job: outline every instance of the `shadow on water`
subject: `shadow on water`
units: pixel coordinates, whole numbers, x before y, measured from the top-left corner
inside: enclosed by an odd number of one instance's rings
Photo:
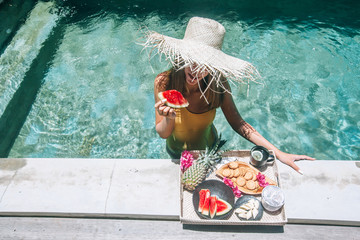
[[[53,30],[49,38],[44,43],[37,57],[32,63],[23,80],[20,86],[9,103],[0,119],[0,157],[6,158],[10,151],[31,109],[32,105],[41,86],[44,78],[46,74],[60,43],[64,33],[64,24],[58,24]]]
[[[302,1],[288,0],[271,1],[263,0],[240,0],[242,1],[230,0],[219,1],[215,0],[185,0],[173,1],[155,0],[151,1],[143,0],[125,0],[121,1],[113,0],[106,0],[101,2],[93,0],[83,1],[71,0],[63,1],[57,0],[57,4],[74,9],[77,13],[77,17],[73,18],[74,21],[79,20],[91,14],[95,14],[102,11],[106,12],[133,16],[141,19],[143,17],[154,12],[167,19],[176,19],[183,17],[188,18],[194,16],[199,16],[212,18],[220,21],[225,19],[235,21],[245,20],[248,22],[257,22],[259,19],[269,21],[289,19],[295,19],[298,21],[303,21],[314,20],[326,24],[359,28],[360,26],[360,20],[358,17],[358,12],[360,8],[360,1],[346,0],[306,0]]]
[[[0,5],[0,20],[1,18],[0,25],[0,55],[3,53],[7,45],[10,43],[16,32],[25,21],[29,13],[35,4],[35,1],[25,0],[15,0],[11,1],[3,1]]]

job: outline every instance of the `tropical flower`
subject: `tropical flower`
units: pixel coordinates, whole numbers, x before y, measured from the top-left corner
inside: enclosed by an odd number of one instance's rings
[[[265,187],[269,185],[269,183],[265,181],[265,175],[263,175],[260,171],[256,176],[259,183],[260,188],[261,187]]]
[[[193,159],[194,161],[193,155],[188,151],[186,150],[182,152],[180,160],[180,170],[181,168],[182,172],[185,172],[193,163]]]
[[[242,193],[238,188],[238,187],[234,185],[235,184],[231,181],[232,180],[225,177],[223,180],[224,183],[231,188],[236,198],[237,196],[237,198],[241,197]]]

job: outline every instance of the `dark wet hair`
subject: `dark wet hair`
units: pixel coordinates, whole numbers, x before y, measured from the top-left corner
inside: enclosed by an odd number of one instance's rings
[[[202,88],[202,92],[206,90],[205,95],[206,98],[209,103],[211,109],[220,107],[222,103],[225,90],[214,81],[211,82],[209,87],[208,88],[208,84],[211,80],[211,76],[207,75],[203,80],[204,84],[200,84]],[[185,95],[187,94],[189,90],[187,89],[185,79],[186,79],[185,72],[184,68],[179,69],[171,68],[171,69],[167,71],[168,75],[168,84],[167,82],[166,90],[175,89]],[[221,76],[221,80],[224,84],[227,80],[225,78]]]

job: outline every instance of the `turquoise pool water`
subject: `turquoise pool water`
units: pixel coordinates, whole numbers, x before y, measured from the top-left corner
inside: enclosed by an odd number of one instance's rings
[[[192,1],[193,8],[187,8],[191,1],[180,1],[176,8],[170,3],[135,1],[119,3],[115,1],[106,1],[100,6],[94,1],[79,4],[75,1],[51,2],[34,1],[34,6],[1,55],[1,72],[11,77],[0,77],[1,88],[0,111],[3,132],[11,131],[4,125],[19,121],[6,111],[16,97],[16,111],[22,112],[22,94],[27,95],[27,89],[39,85],[22,123],[8,137],[14,139],[3,152],[10,157],[19,157],[162,158],[168,158],[165,149],[165,141],[157,136],[154,127],[154,113],[153,80],[158,73],[167,69],[168,65],[157,57],[150,60],[145,52],[141,53],[142,47],[136,44],[144,27],[178,38],[182,38],[188,18],[196,15],[213,18],[223,24],[227,30],[223,48],[225,52],[252,62],[260,72],[266,85],[251,84],[248,96],[246,84],[233,87],[234,98],[241,115],[272,143],[281,149],[292,153],[307,154],[318,159],[352,160],[359,159],[360,147],[360,80],[360,24],[356,12],[360,5],[349,1],[304,1],[301,6],[294,1],[278,1],[273,5],[264,1],[225,1],[225,3]],[[253,145],[235,134],[219,110],[214,124],[228,141],[226,148],[231,149],[248,149]],[[40,65],[44,68],[43,74],[37,74]],[[45,63],[40,59],[48,59]]]

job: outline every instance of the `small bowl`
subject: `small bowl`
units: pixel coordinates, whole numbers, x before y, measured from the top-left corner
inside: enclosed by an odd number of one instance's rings
[[[250,199],[254,199],[259,202],[258,214],[257,215],[255,218],[252,217],[248,219],[240,217],[237,213],[236,216],[240,219],[245,221],[249,220],[248,221],[254,220],[257,221],[261,219],[263,215],[263,208],[258,199],[252,196],[248,195],[243,195],[245,196],[241,196],[235,203],[234,207],[234,211],[242,205],[249,201]]]
[[[278,210],[283,206],[285,201],[285,197],[283,191],[279,187],[271,185],[269,185],[264,188],[261,195],[261,202],[264,208],[268,211],[273,212]]]

